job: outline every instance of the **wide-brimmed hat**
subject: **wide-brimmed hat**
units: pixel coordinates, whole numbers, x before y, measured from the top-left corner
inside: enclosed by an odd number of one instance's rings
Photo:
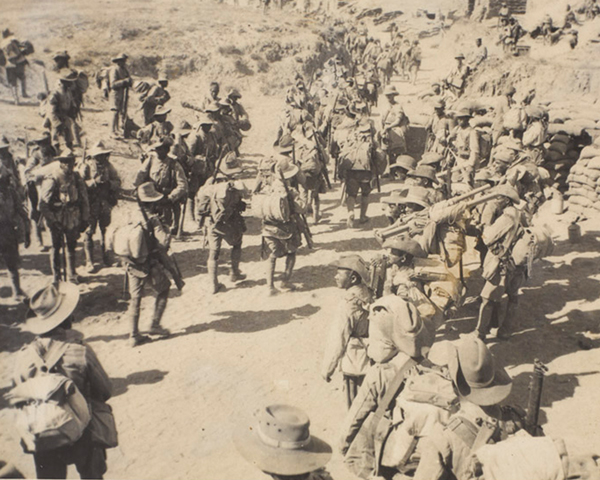
[[[215,123],[206,113],[202,112],[201,111],[198,115],[198,126],[207,125],[212,125]]]
[[[506,148],[502,148],[494,151],[492,156],[492,160],[496,160],[506,164],[511,164],[516,158],[515,150],[508,147]]]
[[[435,168],[430,165],[419,164],[417,167],[412,170],[408,171],[407,176],[412,177],[425,178],[430,180],[434,183],[439,183],[438,178],[437,180],[436,172]]]
[[[419,186],[411,186],[404,190],[400,190],[399,204],[414,204],[420,206],[424,208],[431,206],[430,195],[429,191],[427,188]]]
[[[1,137],[0,135],[0,150],[3,149],[9,148],[10,146],[10,144],[6,136],[2,135]]]
[[[63,58],[67,60],[68,60],[71,58],[67,51],[65,50],[61,51],[59,51],[54,54],[52,58],[55,59]]]
[[[310,421],[306,413],[301,409],[287,405],[270,405],[255,412],[253,421],[241,426],[234,434],[233,440],[237,450],[245,459],[264,472],[279,475],[300,475],[317,470],[325,466],[331,458],[332,449],[326,442],[310,434]]]
[[[217,176],[229,177],[242,172],[243,170],[240,159],[236,156],[235,152],[228,152],[223,158],[219,166]]]
[[[7,38],[14,35],[14,34],[9,28],[5,28],[7,29],[2,30],[2,36],[3,38]]]
[[[36,292],[31,298],[29,304],[28,318],[25,323],[24,328],[28,331],[34,334],[39,335],[49,332],[58,326],[72,314],[78,304],[80,293],[78,286],[72,283],[60,282],[57,284],[52,284]]]
[[[242,96],[238,89],[234,88],[231,88],[229,91],[227,96],[230,97],[242,98]]]
[[[425,355],[433,343],[435,336],[432,329],[428,327],[413,304],[407,302],[397,295],[385,295],[371,305],[372,314],[369,321],[375,325],[372,326],[400,351],[415,359]]]
[[[392,250],[392,255],[394,250],[407,253],[414,257],[421,258],[426,258],[427,256],[420,244],[415,240],[407,236],[401,235],[403,236],[394,237],[386,239],[383,244],[381,248]]]
[[[190,134],[193,127],[192,126],[187,120],[182,120],[179,125],[179,130],[178,128],[179,135],[184,136],[186,136]]]
[[[381,200],[382,203],[397,205],[405,203],[405,199],[408,193],[409,187],[405,187],[392,191],[387,197],[383,197]]]
[[[128,55],[124,53],[121,53],[114,57],[110,60],[115,63],[119,61],[124,61],[128,59]]]
[[[367,119],[362,119],[358,124],[356,128],[358,133],[371,133],[372,131],[372,126],[369,120]]]
[[[73,151],[69,149],[65,149],[58,154],[54,157],[54,160],[62,161],[67,160],[73,160],[76,158],[74,153]]]
[[[169,82],[167,74],[165,71],[160,71],[158,75],[157,82]]]
[[[456,118],[467,117],[472,117],[472,115],[471,111],[468,107],[464,107],[455,111],[454,115]]]
[[[390,170],[394,171],[392,170],[399,168],[404,168],[407,172],[414,169],[417,165],[417,161],[413,157],[409,155],[401,155],[396,158],[395,164],[390,165]]]
[[[445,103],[443,99],[438,99],[434,101],[433,106],[434,109],[440,109],[445,108]]]
[[[356,254],[352,254],[343,256],[336,260],[330,263],[331,266],[335,266],[339,269],[343,269],[350,270],[357,273],[366,285],[369,281],[369,276],[368,267],[364,260],[360,256]]]
[[[164,135],[164,136],[159,137],[152,142],[148,147],[147,151],[153,151],[157,149],[162,147],[167,146],[171,147],[173,144],[173,139],[172,137],[168,135]]]
[[[516,188],[509,184],[505,183],[497,186],[492,192],[503,196],[511,200],[516,203],[520,203],[520,197],[518,192]]]
[[[494,175],[492,171],[488,169],[481,169],[475,173],[474,180],[476,182],[487,182],[493,184],[497,184],[500,180],[500,178]]]
[[[434,152],[428,152],[424,154],[419,162],[420,165],[435,165],[440,163],[444,158],[444,156],[438,153]]]
[[[288,134],[283,134],[275,148],[279,153],[283,154],[292,152],[294,149],[295,140],[292,136]]]
[[[40,136],[33,139],[29,141],[30,144],[34,144],[32,143],[39,144],[50,143],[51,141],[51,136],[49,131],[45,131],[40,134]]]
[[[463,59],[464,61],[465,57],[463,53],[460,53],[458,54],[453,58],[458,59]]]
[[[399,95],[399,93],[394,85],[388,85],[384,90],[384,95],[387,96],[394,96]]]
[[[171,112],[171,109],[161,105],[156,108],[156,109],[153,116],[155,117],[157,116],[166,115]]]
[[[460,396],[472,403],[483,406],[495,405],[505,399],[510,393],[512,386],[512,380],[505,370],[497,364],[492,354],[482,340],[473,335],[466,335],[456,343],[456,349],[449,362],[449,371],[454,384]]]
[[[150,181],[141,184],[137,188],[137,193],[138,199],[142,202],[149,203],[156,202],[164,198],[163,194],[157,191],[154,182]]]
[[[112,150],[107,149],[102,141],[98,141],[95,146],[91,148],[88,154],[89,157],[94,157],[98,156],[105,155],[112,153]]]
[[[291,162],[291,160],[285,157],[281,157],[276,162],[273,167],[275,172],[278,177],[280,171],[285,179],[290,179],[294,177],[299,171],[299,167]]]
[[[72,82],[76,82],[78,79],[78,73],[74,70],[67,70],[60,76],[59,80],[63,82],[71,83]]]

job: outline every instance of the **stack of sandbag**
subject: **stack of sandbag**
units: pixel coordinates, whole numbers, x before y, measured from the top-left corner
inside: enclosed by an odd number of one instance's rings
[[[570,210],[588,215],[600,212],[600,136],[594,144],[587,146],[581,151],[580,158],[571,171],[568,178],[569,189],[568,190],[568,200],[570,204]]]
[[[576,137],[562,133],[551,135],[548,146],[544,153],[544,162],[543,166],[548,170],[553,181],[562,193],[566,192],[568,188],[567,182],[570,170],[574,166],[578,159],[580,154],[581,148]]]
[[[563,133],[575,136],[580,136],[585,132],[594,139],[600,137],[600,104],[586,103],[578,103],[563,101],[552,102],[548,105],[549,125],[548,129],[550,134]]]

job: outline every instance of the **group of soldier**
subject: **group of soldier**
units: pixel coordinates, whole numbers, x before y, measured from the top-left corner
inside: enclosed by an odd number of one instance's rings
[[[391,43],[383,46],[364,30],[338,22],[344,33],[333,56],[307,80],[299,72],[287,93],[285,113],[273,142],[273,152],[260,161],[251,204],[262,220],[262,253],[267,265],[267,294],[294,290],[293,274],[298,248],[314,246],[309,224],[321,222],[320,195],[340,180],[346,228],[371,228],[367,213],[373,192],[386,180],[392,189],[380,202],[390,226],[374,231],[383,253],[368,262],[355,253],[334,260],[336,286],[344,291],[326,348],[321,376],[329,382],[337,369],[342,371],[349,410],[342,429],[341,451],[350,470],[362,477],[438,479],[451,472],[457,479],[481,478],[486,461],[472,454],[523,429],[538,436],[540,427],[519,409],[498,406],[510,393],[512,381],[484,343],[495,327],[497,340],[508,339],[519,327],[515,319],[519,292],[535,261],[553,248],[549,232],[533,223],[537,211],[544,201],[549,176],[543,167],[543,145],[547,138],[547,113],[533,102],[535,92],[526,92],[518,103],[512,86],[501,93],[495,109],[463,99],[470,73],[486,58],[480,54],[472,70],[459,53],[455,69],[427,95],[432,108],[424,153],[409,155],[410,121],[402,106],[392,76],[414,83],[421,61],[420,43],[391,28]],[[188,207],[210,249],[207,261],[209,293],[216,294],[224,289],[218,278],[219,257],[224,241],[231,246],[230,280],[234,285],[245,279],[241,266],[248,194],[238,181],[246,172],[240,151],[243,133],[252,128],[238,90],[232,87],[222,99],[219,83],[213,81],[202,104],[181,103],[194,113],[194,120],[171,124],[167,76],[161,73],[156,84],[135,83],[127,67],[127,54],[119,54],[98,81],[110,104],[112,137],[137,143],[143,151],[134,181],[138,218],[114,230],[111,247],[124,266],[129,296],[130,343],[134,348],[171,332],[162,325],[172,279],[180,290],[185,285],[169,248],[174,236],[181,236]],[[70,68],[68,52],[56,54],[57,85],[43,101],[44,133],[30,142],[23,183],[6,138],[0,146],[0,198],[2,202],[2,251],[17,298],[26,299],[18,277],[18,243],[29,245],[31,224],[41,245],[46,227],[51,238],[52,293],[66,291],[81,280],[76,271],[76,245],[82,233],[87,273],[95,273],[93,235],[100,229],[102,263],[110,265],[106,235],[113,209],[124,196],[118,172],[110,162],[111,150],[101,141],[77,157],[73,150],[81,145],[80,115],[88,76]],[[305,478],[328,461],[332,449],[310,436],[304,412],[278,405],[258,414],[257,433],[248,438],[248,427],[235,440],[241,454],[276,478]],[[483,284],[478,321],[473,333],[452,346],[440,347],[438,363],[426,357],[435,350],[435,333],[462,306],[468,284],[464,258],[474,249],[479,253]],[[545,441],[520,446],[509,440],[506,449],[491,450],[487,458],[497,459],[525,448],[540,452],[540,461],[563,454]],[[157,294],[148,336],[140,332],[140,305],[146,284]],[[139,93],[144,126],[138,128],[129,116],[129,92]],[[284,273],[276,289],[276,265],[279,258],[285,258]],[[289,443],[303,461],[280,454]],[[383,112],[377,121],[371,113],[374,107]],[[489,460],[487,469],[501,462]],[[41,321],[51,314],[40,312]]]

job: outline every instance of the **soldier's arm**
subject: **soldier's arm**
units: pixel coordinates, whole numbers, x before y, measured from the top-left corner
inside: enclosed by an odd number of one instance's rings
[[[421,439],[422,445],[419,446],[422,452],[420,461],[414,476],[414,480],[441,480],[447,478],[451,469],[451,452],[449,444],[445,440],[445,433],[440,425],[436,425],[430,436]]]
[[[150,175],[149,175],[151,163],[151,156],[143,162],[134,179],[134,187],[137,187],[142,184],[146,182],[150,179]]]
[[[340,361],[344,355],[352,332],[351,312],[348,304],[345,302],[340,305],[331,325],[330,329],[322,366],[322,376],[328,381],[333,374]]]
[[[89,221],[90,215],[89,201],[87,191],[85,184],[79,175],[80,174],[76,174],[76,180],[79,192],[79,197],[81,201],[80,208],[82,221],[86,223]]]
[[[91,394],[92,398],[104,402],[108,400],[112,395],[112,384],[110,379],[92,348],[86,344],[85,346],[86,350],[85,355],[88,379],[90,383]]]
[[[51,225],[56,222],[56,218],[50,208],[50,203],[51,203],[55,185],[54,179],[50,177],[46,177],[43,181],[41,185],[39,203],[39,210],[43,217],[45,218],[49,225]]]
[[[122,79],[117,78],[117,69],[112,69],[110,73],[110,84],[112,90],[120,90],[131,86],[132,80],[128,73],[126,77]]]
[[[174,162],[173,167],[175,171],[176,185],[169,195],[169,199],[171,202],[175,202],[179,201],[184,198],[187,194],[188,189],[188,185],[186,177],[182,167],[178,162]]]

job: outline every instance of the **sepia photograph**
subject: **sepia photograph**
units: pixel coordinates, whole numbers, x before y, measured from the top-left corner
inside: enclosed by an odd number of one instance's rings
[[[0,478],[169,480],[600,480],[600,61],[600,2],[587,0],[0,0]]]

